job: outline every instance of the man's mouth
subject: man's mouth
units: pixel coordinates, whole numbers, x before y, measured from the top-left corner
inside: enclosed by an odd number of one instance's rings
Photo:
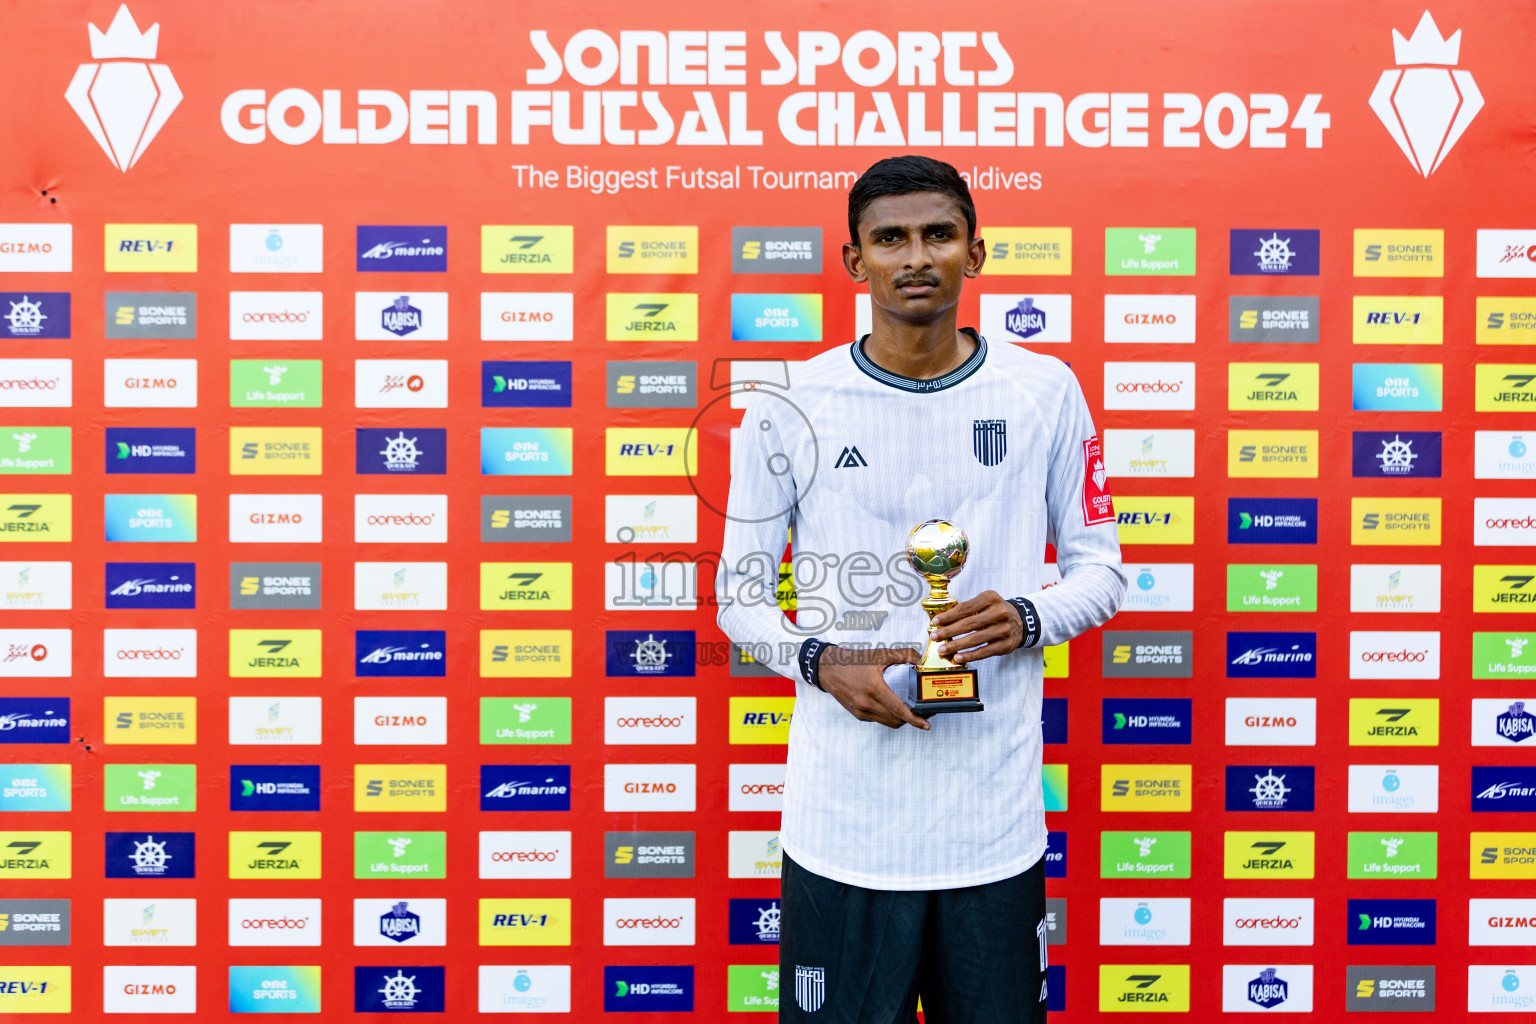
[[[912,296],[925,295],[935,290],[939,285],[939,281],[929,278],[915,277],[895,282],[895,288],[904,294]]]

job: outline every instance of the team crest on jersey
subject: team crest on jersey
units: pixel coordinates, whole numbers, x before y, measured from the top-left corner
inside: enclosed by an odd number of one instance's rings
[[[813,1013],[819,1010],[825,1001],[826,972],[824,967],[807,967],[795,965],[795,997],[797,1006],[806,1013]]]
[[[985,466],[992,467],[1000,463],[1006,455],[1006,419],[1001,419],[973,420],[973,452],[980,463]]]

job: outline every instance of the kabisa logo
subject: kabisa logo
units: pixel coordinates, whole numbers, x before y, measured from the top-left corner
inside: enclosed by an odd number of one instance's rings
[[[1005,312],[1004,317],[1005,329],[1011,334],[1021,339],[1029,339],[1046,330],[1047,312],[1043,309],[1036,309],[1033,296],[1024,296],[1014,308]]]
[[[1470,71],[1458,69],[1461,30],[1443,38],[1431,14],[1426,9],[1411,38],[1406,38],[1394,27],[1392,34],[1396,68],[1383,71],[1370,98],[1370,105],[1415,170],[1427,179],[1441,164],[1485,103]]]
[[[409,295],[401,295],[388,306],[382,310],[380,322],[383,329],[402,338],[416,331],[423,326],[423,315],[420,309],[410,304]]]
[[[571,806],[571,770],[569,765],[482,765],[480,776],[481,795],[480,806],[482,811],[569,811]]]
[[[0,291],[0,336],[18,339],[67,338],[71,337],[71,295],[66,292],[35,292],[27,294]]]
[[[1256,977],[1246,984],[1246,999],[1265,1010],[1269,1010],[1285,1002],[1289,996],[1289,984],[1283,979],[1278,977],[1278,970],[1274,968],[1266,968]]]
[[[355,634],[356,675],[360,677],[446,677],[446,632],[441,630],[395,631],[359,630]]]
[[[1536,715],[1526,711],[1526,701],[1514,701],[1508,705],[1507,709],[1493,716],[1494,732],[1498,738],[1517,744],[1536,735]],[[1497,706],[1497,702],[1488,701],[1474,703],[1491,703]]]
[[[378,934],[387,939],[396,943],[403,943],[421,936],[421,916],[410,910],[408,901],[400,901],[395,903],[378,918]]]
[[[105,839],[106,878],[195,878],[195,832],[107,832]]]
[[[1313,811],[1315,802],[1315,769],[1311,766],[1287,765],[1227,765],[1225,771],[1225,810],[1230,811]]]
[[[694,631],[610,631],[606,635],[606,676],[677,677],[693,677],[696,671],[696,644]]]
[[[157,22],[141,33],[126,4],[120,6],[105,34],[93,24],[88,25],[92,61],[111,61],[105,64],[81,63],[65,92],[65,98],[115,167],[124,173],[135,165],[182,100],[182,93],[168,65],[152,62],[157,55],[159,26]]]
[[[1227,632],[1227,678],[1315,678],[1317,638],[1315,632]]]
[[[105,587],[105,607],[109,609],[192,609],[196,607],[196,563],[114,563],[110,562],[106,564]]]
[[[447,270],[447,229],[443,226],[381,226],[359,225],[356,229],[357,251],[356,269],[360,272],[443,272]]]

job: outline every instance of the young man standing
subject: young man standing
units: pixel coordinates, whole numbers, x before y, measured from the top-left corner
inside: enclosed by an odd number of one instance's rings
[[[737,445],[717,592],[723,632],[797,682],[782,824],[781,1020],[846,1024],[907,1024],[921,996],[930,1024],[1007,1024],[1045,1020],[1044,809],[1041,775],[1043,651],[1110,619],[1127,588],[1098,439],[1077,380],[1062,362],[956,328],[962,282],[980,274],[986,255],[967,185],[951,165],[908,155],[876,162],[850,191],[844,264],[853,281],[869,285],[873,317],[869,336],[808,360],[783,396],[761,388],[744,415]],[[949,520],[969,536],[969,560],[950,586],[961,603],[935,619],[944,654],[978,672],[982,712],[919,718],[896,691],[911,691],[916,653],[929,628],[913,573],[904,570],[907,533],[933,517]],[[800,610],[791,624],[773,601],[780,557],[791,526]],[[1045,544],[1054,543],[1062,582],[1041,592]]]

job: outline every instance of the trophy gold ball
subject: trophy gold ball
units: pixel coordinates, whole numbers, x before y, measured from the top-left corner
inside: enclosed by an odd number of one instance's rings
[[[918,695],[913,705],[914,713],[927,717],[942,712],[981,711],[976,671],[962,666],[939,652],[940,643],[933,637],[933,617],[959,604],[948,592],[949,583],[963,570],[969,555],[969,543],[964,531],[947,520],[931,519],[917,525],[909,533],[906,552],[910,565],[928,582],[928,593],[919,604],[930,618],[928,642],[917,667]]]

